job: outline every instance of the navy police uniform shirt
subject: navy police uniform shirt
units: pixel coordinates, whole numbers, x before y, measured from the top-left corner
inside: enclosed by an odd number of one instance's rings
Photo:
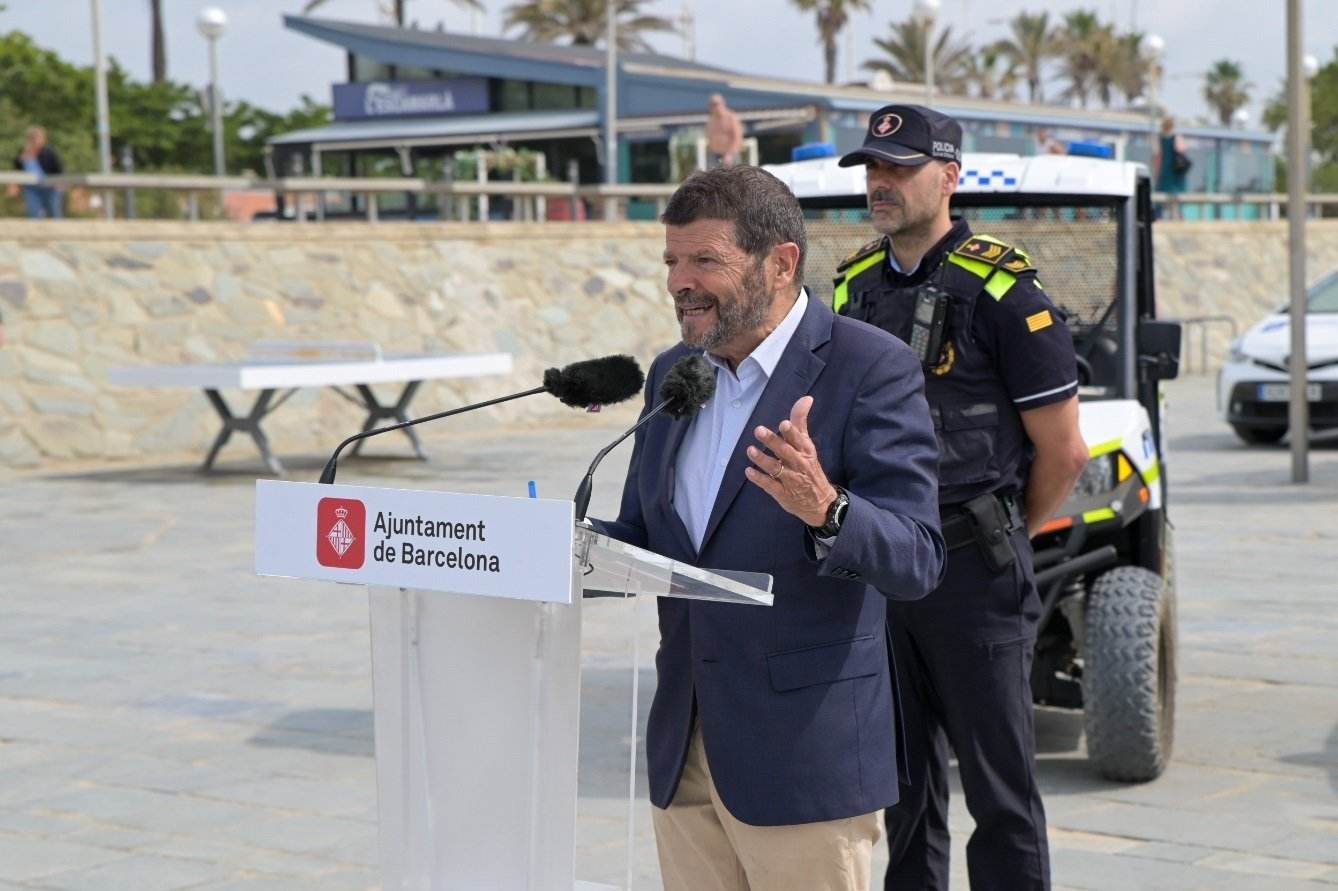
[[[873,324],[909,342],[915,298],[926,283],[938,286],[950,296],[945,343],[937,359],[925,363],[926,390],[940,444],[940,504],[957,505],[986,492],[1021,494],[1035,453],[1022,425],[1020,413],[1068,399],[1077,394],[1078,382],[1072,337],[1063,314],[1047,296],[1026,254],[988,236],[974,236],[965,220],[957,219],[949,233],[925,255],[918,268],[907,274],[895,270],[887,238],[867,245],[839,266],[833,304],[839,312]]]

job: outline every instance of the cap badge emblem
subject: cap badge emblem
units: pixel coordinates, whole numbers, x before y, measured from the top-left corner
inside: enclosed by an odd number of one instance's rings
[[[894,113],[887,113],[878,117],[870,128],[870,132],[876,137],[886,137],[894,134],[902,127],[902,117]]]

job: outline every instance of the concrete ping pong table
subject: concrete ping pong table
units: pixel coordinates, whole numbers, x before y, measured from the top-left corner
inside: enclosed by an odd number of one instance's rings
[[[200,388],[221,419],[221,427],[200,469],[209,472],[218,454],[234,432],[249,433],[270,472],[283,477],[285,468],[272,452],[261,422],[302,387],[328,387],[366,411],[362,431],[373,429],[382,421],[409,421],[408,407],[423,380],[506,374],[512,370],[512,357],[506,353],[415,354],[383,355],[375,344],[345,343],[276,343],[256,344],[253,357],[236,362],[128,367],[109,369],[107,378],[116,385],[164,388]],[[246,416],[235,415],[220,391],[228,388],[261,391]],[[371,389],[372,384],[401,382],[405,384],[394,404],[383,404]],[[404,428],[418,458],[426,461],[426,454],[414,428]],[[365,440],[355,444],[351,454],[357,455]],[[353,386],[356,396],[343,388]]]

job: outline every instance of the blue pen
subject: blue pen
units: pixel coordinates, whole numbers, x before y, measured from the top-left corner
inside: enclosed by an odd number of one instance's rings
[[[528,492],[529,498],[533,499],[537,498],[537,489],[535,481],[531,480],[528,483]]]

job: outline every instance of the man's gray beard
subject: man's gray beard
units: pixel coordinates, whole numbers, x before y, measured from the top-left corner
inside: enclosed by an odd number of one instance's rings
[[[934,222],[935,217],[931,215],[921,219],[912,219],[904,215],[906,209],[902,206],[903,215],[897,223],[882,223],[871,217],[873,228],[882,235],[892,238],[908,236],[918,236],[928,231]]]
[[[747,296],[727,305],[716,299],[717,322],[696,341],[689,339],[686,318],[681,325],[682,341],[688,346],[714,353],[725,344],[739,335],[756,329],[764,323],[775,297],[767,293],[760,261],[745,276],[742,283],[742,293]]]

